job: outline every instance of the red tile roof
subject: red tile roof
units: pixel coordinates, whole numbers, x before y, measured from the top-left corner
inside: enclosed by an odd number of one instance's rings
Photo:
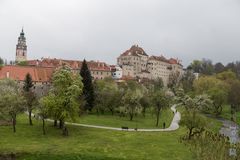
[[[66,65],[73,69],[80,69],[82,65],[82,61],[71,60],[53,59],[47,58],[45,58],[41,60],[36,60],[28,61],[28,65],[31,65],[45,67],[49,67],[56,68],[61,66]],[[93,71],[111,71],[111,69],[109,65],[108,66],[105,62],[93,61],[88,61],[87,63],[90,70]]]
[[[121,56],[125,56],[129,55],[133,56],[137,56],[141,55],[148,56],[144,50],[140,47],[137,45],[133,45],[130,49],[121,54]]]
[[[161,61],[168,63],[169,63],[167,59],[163,56],[152,56],[148,59],[150,60],[154,60]]]
[[[35,82],[47,82],[51,81],[51,78],[54,71],[54,68],[39,67],[25,66],[2,66],[4,67],[0,68],[0,79],[9,78],[15,80],[24,81],[26,74],[28,73],[32,76],[32,80]],[[7,77],[8,76],[10,77]]]

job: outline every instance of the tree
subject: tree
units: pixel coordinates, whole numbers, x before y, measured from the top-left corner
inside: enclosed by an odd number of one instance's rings
[[[169,106],[169,100],[166,96],[164,92],[161,90],[157,90],[159,91],[155,91],[152,96],[152,104],[155,110],[156,116],[157,118],[156,123],[157,128],[159,124],[160,111],[161,112],[163,108],[165,108]]]
[[[156,78],[158,79],[154,80],[153,85],[153,90],[157,91],[155,90],[161,90],[164,86],[164,84],[162,78]]]
[[[219,73],[223,72],[225,68],[223,64],[220,62],[219,62],[215,64],[214,67],[214,71],[215,73]]]
[[[212,75],[214,72],[214,67],[211,60],[207,59],[203,59],[202,62],[202,69],[201,73],[205,75]]]
[[[181,83],[183,88],[186,93],[187,93],[193,90],[193,83],[195,79],[195,76],[193,72],[191,71],[193,70],[186,70],[181,79],[180,82]]]
[[[214,113],[216,115],[214,116],[219,116],[221,114],[223,105],[226,103],[229,89],[228,84],[221,80],[214,77],[202,77],[198,80],[194,81],[194,88],[197,94],[208,94],[213,102],[213,105],[205,111],[210,111]],[[222,74],[221,72],[220,74]]]
[[[222,88],[216,87],[211,88],[208,92],[208,93],[213,102],[213,114],[214,112],[215,116],[219,116],[222,112],[223,106],[227,101],[227,97],[228,97],[227,91]]]
[[[214,72],[214,67],[211,60],[207,59],[204,59],[200,60],[194,60],[188,67],[188,69],[190,69],[194,71],[196,73],[200,73],[206,75],[212,75]]]
[[[6,80],[0,80],[0,112],[4,115],[8,115],[10,116],[12,120],[13,131],[15,134],[16,130],[16,126],[17,114],[21,113],[23,112],[25,108],[24,109],[25,100],[20,91],[15,81],[8,79],[4,79]]]
[[[46,96],[43,102],[52,102],[48,105],[44,103],[46,106],[50,106],[49,112],[51,116],[57,119],[59,119],[60,123],[60,128],[64,129],[63,130],[63,135],[68,135],[68,130],[64,123],[66,119],[70,119],[74,120],[74,119],[78,114],[79,107],[81,103],[79,99],[82,93],[83,85],[81,79],[82,78],[78,75],[73,74],[68,68],[64,67],[63,67],[54,72],[52,80],[53,82],[53,88],[50,92],[48,96]]]
[[[125,111],[128,115],[129,113],[130,121],[132,121],[134,116],[135,115],[141,112],[141,108],[140,101],[141,97],[143,96],[140,90],[138,89],[133,89],[135,90],[128,89],[122,99],[123,106],[125,110]]]
[[[196,73],[201,73],[202,71],[202,61],[198,60],[194,60],[188,67],[189,70],[192,70]]]
[[[217,74],[216,77],[217,79],[228,82],[234,80],[238,79],[237,78],[236,73],[235,73],[230,70],[228,70]]]
[[[0,67],[4,65],[4,62],[2,58],[0,56]]]
[[[200,115],[199,112],[203,108],[207,108],[211,105],[211,101],[208,97],[204,95],[202,95],[192,98],[188,96],[185,96],[184,100],[186,101],[180,105],[184,106],[185,110],[182,115],[181,124],[187,127],[188,131],[188,139],[190,140],[195,134],[199,134],[203,132],[206,125],[206,122],[203,116]]]
[[[228,102],[231,106],[231,108],[232,118],[230,119],[234,120],[233,115],[233,113],[240,109],[240,81],[236,80],[235,81],[231,81],[233,82],[231,83],[228,97]]]
[[[32,89],[33,85],[34,86],[33,84],[31,75],[28,73],[25,77],[23,88],[25,98],[27,103],[26,102],[28,112],[29,114],[29,124],[32,125],[32,110],[34,109],[34,105],[36,105],[36,101],[37,102],[35,94],[33,90]]]
[[[195,160],[232,160],[233,157],[229,156],[229,148],[231,148],[231,144],[229,143],[229,139],[223,135],[209,131],[206,130],[200,134],[194,135],[191,140],[191,141],[188,140],[184,137],[181,138],[181,142],[188,145],[191,152],[193,153],[194,157]]]
[[[178,86],[180,79],[180,72],[178,71],[176,72],[172,72],[169,76],[168,87],[171,88],[174,92],[174,88]]]
[[[196,93],[199,94],[207,93],[208,91],[209,90],[214,87],[218,87],[223,85],[221,81],[222,80],[219,80],[212,76],[204,76],[206,77],[201,77],[197,80],[194,81],[193,86]]]
[[[55,95],[50,92],[47,96],[41,98],[40,100],[40,104],[38,106],[38,115],[41,117],[42,121],[42,130],[44,135],[46,134],[45,125],[45,120],[50,114],[51,116],[51,110],[56,107],[57,107],[57,103],[55,99]]]
[[[145,114],[148,107],[149,109],[150,105],[150,98],[148,93],[145,93],[143,97],[140,99],[140,103],[142,107],[142,114],[144,118],[145,116]]]
[[[88,68],[86,60],[84,58],[84,61],[83,61],[81,69],[80,74],[82,78],[83,86],[84,84],[83,90],[83,94],[85,98],[86,101],[85,110],[87,110],[91,111],[94,105],[94,101],[95,99],[94,94],[94,90],[93,86],[91,73]]]
[[[102,112],[103,114],[106,109],[111,112],[112,116],[113,115],[115,110],[120,103],[122,96],[121,92],[120,92],[116,83],[110,78],[105,78],[107,79],[96,81],[95,84],[95,94],[96,92],[95,99],[96,105],[95,105],[97,112],[98,113]]]

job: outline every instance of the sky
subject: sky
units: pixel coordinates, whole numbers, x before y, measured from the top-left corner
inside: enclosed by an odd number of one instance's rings
[[[225,63],[240,60],[240,0],[0,0],[0,57],[14,61],[17,39],[23,26],[24,27],[28,48],[28,59],[39,59],[44,57],[81,60],[83,59],[104,61],[110,64],[115,64],[118,56],[133,45],[137,44],[143,48],[148,55],[163,55],[168,58],[174,57],[182,60],[184,66],[188,65],[192,60],[206,58],[211,59],[214,63],[219,61]]]

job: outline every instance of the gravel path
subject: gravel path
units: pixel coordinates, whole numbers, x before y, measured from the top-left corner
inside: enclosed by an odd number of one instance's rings
[[[104,129],[120,131],[130,131],[147,132],[158,132],[173,131],[177,130],[179,127],[179,122],[181,118],[181,114],[176,110],[176,105],[173,105],[171,108],[171,110],[174,112],[174,116],[172,121],[169,127],[164,129],[137,129],[137,130],[132,128],[126,129],[110,127],[105,126],[91,125],[76,123],[74,123],[66,122],[66,124],[75,126],[79,126],[93,128]],[[51,121],[53,120],[49,120],[47,121]]]
[[[173,110],[174,115],[173,119],[169,127],[164,129],[137,129],[137,130],[133,128],[126,129],[111,127],[104,126],[92,125],[77,123],[75,123],[65,122],[65,124],[76,126],[79,126],[92,128],[105,129],[109,130],[124,131],[130,131],[147,132],[163,132],[174,131],[178,129],[179,127],[179,122],[181,118],[181,114],[176,110],[176,105],[173,105],[171,108],[172,112]],[[47,121],[52,122],[54,121],[50,119],[46,119],[48,120]],[[32,115],[33,116],[34,116],[33,112]],[[28,114],[28,112],[25,113]]]

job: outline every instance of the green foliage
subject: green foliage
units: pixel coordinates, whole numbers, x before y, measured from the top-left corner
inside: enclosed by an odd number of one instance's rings
[[[153,92],[151,96],[152,97],[151,101],[152,99],[152,104],[154,108],[156,115],[157,118],[156,122],[156,126],[160,125],[159,124],[159,120],[160,112],[165,108],[169,107],[169,103],[170,99],[166,96],[164,91],[162,90],[157,91]]]
[[[0,56],[0,67],[4,65],[4,62],[2,58]]]
[[[6,80],[0,80],[0,113],[4,115],[9,115],[11,118],[12,119],[13,131],[16,132],[16,127],[15,129],[17,114],[18,114],[24,111],[25,107],[24,109],[25,100],[18,88],[17,84],[15,81],[8,79],[4,79]]]
[[[142,108],[141,109],[140,99],[141,99],[143,95],[140,89],[128,89],[122,99],[123,106],[124,108],[124,112],[128,114],[129,114],[130,120],[131,122],[133,119],[134,115],[135,115],[139,113],[140,113]]]
[[[18,62],[17,65],[22,66],[27,66],[28,65],[27,61],[20,61],[22,62]]]
[[[99,113],[103,113],[106,111],[108,111],[112,113],[112,116],[119,105],[120,104],[123,93],[120,91],[116,83],[111,79],[107,79],[95,81],[95,92],[96,96],[95,103],[95,109],[99,115]]]
[[[34,85],[33,84],[31,75],[28,73],[27,74],[25,77],[24,84],[23,88],[25,92],[29,92],[32,88]]]
[[[82,76],[82,82],[84,86],[83,87],[83,94],[86,101],[85,108],[85,110],[87,110],[91,111],[93,109],[94,105],[94,99],[95,101],[94,92],[94,88],[93,86],[91,73],[88,68],[86,60],[84,58],[83,64],[82,62],[82,67],[80,73],[81,78]]]
[[[208,92],[209,95],[213,101],[213,113],[217,116],[218,116],[222,113],[223,105],[226,104],[228,95],[227,91],[221,88],[215,87],[213,88],[211,88]]]
[[[200,73],[202,69],[202,61],[198,60],[194,60],[188,67],[188,69],[190,69],[197,73]]]
[[[240,81],[236,80],[237,81],[234,81],[231,83],[230,90],[228,98],[228,101],[232,108],[233,109],[238,110],[239,112],[240,108]]]
[[[193,89],[193,83],[195,79],[195,75],[193,74],[192,70],[187,70],[182,77],[181,81],[180,79],[181,86],[182,84],[182,87],[186,93],[191,92]]]
[[[140,103],[142,107],[142,111],[143,117],[145,117],[146,111],[149,107],[150,109],[151,104],[150,97],[148,93],[144,93],[144,96],[140,99]]]
[[[203,59],[201,60],[194,60],[188,67],[188,69],[192,69],[194,72],[203,74],[204,75],[212,75],[214,72],[214,67],[211,60],[207,59]]]
[[[159,90],[161,90],[164,86],[162,78],[157,78],[155,81],[154,79],[153,86],[154,91]]]
[[[74,75],[69,69],[65,68],[61,68],[54,73],[53,78],[53,87],[49,94],[45,97],[42,98],[41,102],[42,106],[47,108],[48,111],[50,116],[55,120],[59,119],[61,123],[63,126],[66,119],[70,119],[74,120],[74,118],[78,115],[81,102],[80,103],[79,97],[81,96],[82,92],[83,85],[81,81],[81,77],[78,75]],[[66,131],[66,127],[60,126],[61,127]]]
[[[199,134],[204,131],[204,130],[206,126],[206,121],[204,117],[199,114],[199,110],[200,111],[204,108],[208,108],[211,104],[211,102],[207,96],[205,95],[202,95],[192,98],[188,96],[185,96],[184,99],[180,105],[184,106],[185,110],[183,114],[182,113],[182,118],[180,124],[186,126],[188,130],[188,139],[191,139],[195,134]]]
[[[179,86],[180,76],[180,72],[176,71],[178,72],[172,72],[169,76],[168,87],[172,89],[174,91],[175,88]]]
[[[215,64],[214,67],[214,72],[216,73],[220,73],[224,71],[225,67],[222,63],[219,62]]]
[[[32,111],[37,104],[37,101],[36,96],[33,90],[32,89],[33,85],[34,86],[33,84],[31,75],[28,73],[25,77],[23,88],[24,94],[23,94],[25,98],[27,103],[26,102],[27,109],[29,113],[29,124],[32,125],[32,119],[31,115]]]
[[[222,80],[223,81],[227,81],[228,82],[232,80],[236,80],[237,78],[235,73],[230,70],[226,71],[225,71],[217,74],[216,78]]]
[[[193,136],[191,140],[187,140],[184,138],[183,137],[182,142],[188,145],[191,151],[194,155],[194,159],[199,160],[229,160],[233,159],[229,156],[229,148],[231,147],[227,138],[222,135],[218,134],[209,131],[205,131],[200,134],[196,135]]]
[[[233,62],[229,63],[226,65],[225,70],[230,70],[236,74],[238,79],[240,78],[240,61],[236,61],[235,63]]]
[[[209,89],[210,90],[213,87],[222,87],[224,85],[221,81],[221,80],[214,78],[216,77],[210,76],[204,76],[206,77],[201,77],[197,80],[195,80],[193,85],[194,87],[195,92],[198,94],[200,94],[207,93]]]
[[[199,134],[204,131],[204,129],[206,125],[206,121],[203,116],[201,116],[198,112],[194,111],[193,112],[188,110],[186,110],[183,114],[182,112],[182,116],[181,123],[179,124],[186,126],[188,129],[189,130],[188,135],[188,139],[191,139],[194,135]]]

